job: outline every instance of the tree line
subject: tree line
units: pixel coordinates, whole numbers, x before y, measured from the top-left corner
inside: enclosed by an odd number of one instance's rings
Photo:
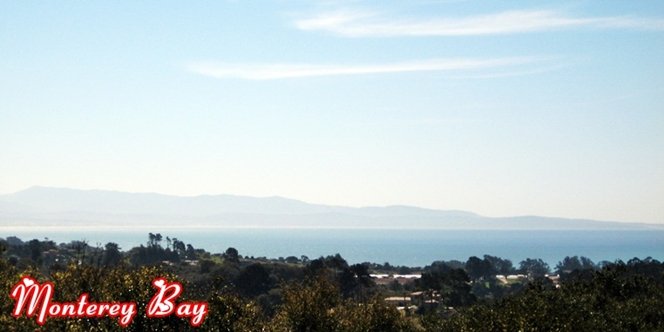
[[[72,301],[85,291],[96,301],[138,301],[140,313],[152,291],[150,283],[155,276],[164,276],[182,282],[185,288],[184,299],[209,301],[210,312],[201,330],[218,331],[553,331],[631,331],[664,329],[664,264],[651,258],[597,263],[585,257],[564,257],[553,269],[540,259],[525,259],[516,266],[509,260],[494,256],[471,257],[464,261],[437,261],[425,267],[409,267],[372,263],[350,264],[338,254],[312,259],[305,256],[281,258],[245,257],[232,247],[221,253],[211,253],[175,238],[150,232],[146,243],[124,251],[115,243],[91,245],[84,241],[57,244],[48,239],[23,241],[15,237],[0,240],[0,278],[5,295],[21,275],[29,274],[42,281],[50,280],[55,284],[57,301]],[[107,319],[56,320],[47,322],[46,330],[112,331],[120,329],[114,321]],[[148,319],[139,315],[127,330],[189,330],[188,322],[177,318]],[[31,319],[10,317],[9,313],[13,305],[8,296],[0,297],[0,326],[17,331],[34,331],[38,326]],[[415,308],[400,308],[384,300],[391,296],[414,297],[410,294],[422,294],[424,301]],[[378,283],[370,274],[417,274],[421,276],[411,282]],[[509,281],[502,276],[521,275]]]

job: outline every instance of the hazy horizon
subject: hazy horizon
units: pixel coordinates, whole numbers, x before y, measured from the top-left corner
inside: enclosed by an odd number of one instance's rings
[[[289,1],[221,1],[163,4],[157,1],[104,3],[0,2],[0,77],[0,193],[9,194],[34,186],[159,193],[182,196],[225,194],[258,197],[280,196],[312,203],[355,207],[405,205],[432,209],[470,211],[485,216],[542,216],[664,224],[664,3],[550,1],[546,2],[399,1]]]
[[[548,230],[629,230],[648,229],[658,230],[663,224],[635,222],[622,222],[532,215],[522,216],[485,216],[469,211],[453,209],[444,210],[405,205],[373,206],[353,207],[349,206],[317,204],[280,196],[261,197],[230,195],[173,196],[155,193],[132,193],[115,191],[46,187],[33,187],[7,195],[0,195],[0,222],[3,230],[22,226],[43,228],[52,226],[70,228],[93,226],[106,227],[159,227],[170,226],[198,228],[231,229],[237,228],[332,229],[407,229]]]

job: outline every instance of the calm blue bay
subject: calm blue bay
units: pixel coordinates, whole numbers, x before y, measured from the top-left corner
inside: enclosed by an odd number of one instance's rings
[[[23,240],[48,238],[59,243],[74,240],[85,240],[93,246],[115,241],[124,250],[147,242],[148,232],[161,233],[165,239],[167,235],[211,252],[222,252],[229,247],[236,247],[242,256],[263,256],[271,258],[306,255],[311,258],[339,253],[351,263],[368,261],[380,263],[388,262],[394,265],[423,266],[437,260],[466,260],[469,256],[489,254],[510,259],[516,264],[526,258],[541,258],[553,266],[565,256],[583,255],[595,261],[652,257],[659,260],[664,260],[664,230],[596,231],[556,231],[438,230],[348,229],[266,229],[238,228],[234,229],[214,228],[121,229],[115,228],[62,228],[0,227],[0,237],[17,236]]]

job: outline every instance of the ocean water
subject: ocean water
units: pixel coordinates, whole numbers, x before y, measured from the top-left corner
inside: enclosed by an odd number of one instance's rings
[[[147,242],[149,232],[163,234],[163,246],[167,235],[211,252],[223,252],[229,247],[235,247],[242,256],[266,257],[273,258],[305,255],[311,258],[339,253],[350,263],[369,262],[383,263],[388,262],[393,265],[424,266],[436,260],[464,260],[473,255],[481,257],[484,253],[510,259],[516,264],[526,258],[541,258],[552,266],[565,257],[576,255],[589,257],[596,262],[603,261],[628,260],[635,257],[644,258],[649,256],[664,261],[664,230],[627,230],[573,231],[554,230],[550,231],[500,230],[434,230],[358,229],[322,229],[184,228],[147,229],[141,228],[95,228],[91,227],[73,228],[49,227],[45,228],[25,227],[0,227],[0,237],[17,236],[23,240],[48,238],[59,243],[74,240],[86,240],[92,247],[115,241],[124,250]]]

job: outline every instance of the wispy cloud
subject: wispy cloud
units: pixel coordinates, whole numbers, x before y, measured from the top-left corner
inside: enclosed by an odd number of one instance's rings
[[[509,77],[527,76],[546,73],[556,71],[570,66],[570,64],[561,64],[559,63],[550,65],[538,66],[534,68],[520,69],[515,70],[510,68],[509,70],[500,70],[489,72],[475,73],[465,74],[450,76],[450,78],[459,79],[487,79]]]
[[[511,57],[509,58],[477,59],[469,58],[436,59],[417,61],[362,65],[316,64],[252,64],[209,62],[197,62],[186,65],[189,71],[203,75],[218,78],[230,78],[252,80],[268,80],[311,77],[349,75],[396,73],[434,71],[468,71],[512,67],[530,64],[546,60],[546,58],[530,57]]]
[[[319,14],[312,17],[304,18],[295,21],[295,26],[299,29],[309,31],[321,30],[348,37],[381,37],[404,36],[456,36],[489,35],[523,33],[579,27],[601,28],[605,29],[614,28],[649,30],[664,30],[664,19],[658,18],[646,18],[630,16],[596,17],[574,17],[558,11],[546,10],[515,10],[496,13],[458,18],[444,17],[421,19],[394,17],[388,17],[374,12],[360,11],[338,11]]]

